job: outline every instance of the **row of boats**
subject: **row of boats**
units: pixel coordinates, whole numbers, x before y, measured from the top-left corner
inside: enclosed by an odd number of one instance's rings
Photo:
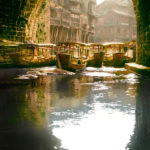
[[[101,67],[103,63],[107,64],[111,64],[112,62],[116,62],[121,66],[125,57],[126,49],[131,49],[131,47],[134,47],[135,43],[131,42],[127,44],[123,43],[108,43],[104,44],[94,43],[84,44],[86,43],[70,42],[62,42],[57,45],[53,44],[20,44],[18,47],[17,51],[13,52],[14,53],[9,53],[9,55],[15,64],[16,66],[27,67],[41,66],[48,65],[54,65],[56,64],[59,68],[71,71],[76,71],[83,70],[86,66],[97,67]]]

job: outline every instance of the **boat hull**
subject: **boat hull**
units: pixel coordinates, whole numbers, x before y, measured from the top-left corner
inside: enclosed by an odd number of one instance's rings
[[[31,67],[44,66],[55,65],[56,63],[56,58],[54,57],[49,58],[45,59],[47,58],[33,57],[27,57],[29,56],[24,57],[22,56],[18,53],[11,53],[10,56],[15,65],[21,67]]]
[[[87,65],[87,66],[92,67],[101,67],[104,59],[104,52],[100,52],[98,53],[94,53],[94,54],[93,58],[89,59]]]
[[[66,70],[75,72],[84,70],[84,69],[86,66],[86,62],[82,63],[83,64],[78,64],[72,63],[71,56],[71,55],[63,53],[58,53],[57,56],[57,64],[59,68]]]

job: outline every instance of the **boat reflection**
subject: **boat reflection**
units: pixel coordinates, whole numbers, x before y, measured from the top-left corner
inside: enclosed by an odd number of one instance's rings
[[[150,139],[150,128],[149,109],[150,105],[149,100],[150,95],[149,91],[150,85],[150,80],[140,78],[136,75],[128,72],[124,69],[103,68],[99,69],[89,68],[81,74],[67,75],[49,75],[41,76],[35,80],[24,85],[20,84],[14,85],[4,85],[0,86],[0,145],[0,149],[5,150],[52,150],[56,149],[61,150],[65,148],[71,150],[100,150],[98,149],[107,150],[113,149],[118,150],[128,149],[131,150],[146,150],[150,149],[149,141]],[[135,118],[135,105],[136,107],[136,121]]]
[[[12,86],[12,85],[7,86],[3,85],[0,89],[0,101],[1,99],[0,106],[0,149],[3,150],[56,150],[54,149],[64,150],[61,146],[61,142],[58,138],[53,135],[51,131],[47,128],[47,113],[49,112],[50,108],[50,99],[45,90],[46,89],[45,85],[48,85],[48,81],[46,84],[43,81],[41,85],[41,81],[36,82],[38,83],[33,84]]]

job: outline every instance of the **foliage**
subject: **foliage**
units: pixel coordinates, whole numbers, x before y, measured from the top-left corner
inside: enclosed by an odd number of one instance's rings
[[[37,36],[38,43],[43,43],[46,39],[46,33],[44,29],[45,29],[45,23],[43,22],[39,22],[38,24],[38,28],[36,34],[36,38]]]
[[[46,6],[46,0],[43,1],[40,11],[39,12],[40,15],[42,13]]]

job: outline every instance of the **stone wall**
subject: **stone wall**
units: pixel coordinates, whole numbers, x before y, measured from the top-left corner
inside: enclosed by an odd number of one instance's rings
[[[5,39],[15,41],[23,41],[33,42],[31,41],[38,42],[49,42],[50,32],[50,22],[49,2],[49,0],[3,0],[5,1],[0,1],[0,17],[1,15],[0,22],[0,39]]]
[[[150,66],[150,1],[146,0],[133,0],[135,10],[137,18],[137,46],[137,63],[140,64],[148,66]]]

